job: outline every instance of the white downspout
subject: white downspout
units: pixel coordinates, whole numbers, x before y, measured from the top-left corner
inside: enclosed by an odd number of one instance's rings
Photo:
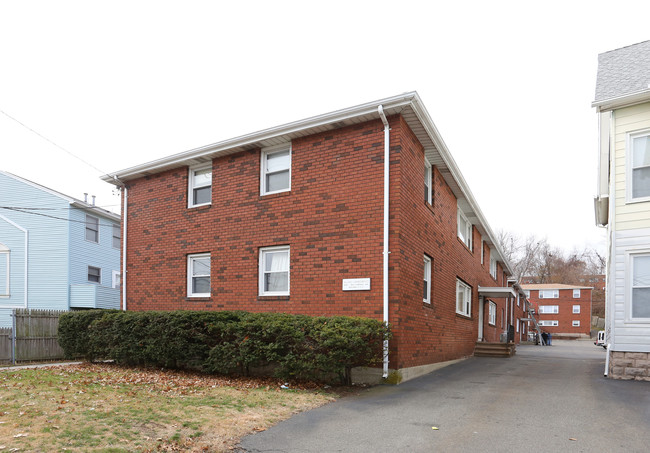
[[[387,326],[389,321],[389,292],[388,288],[389,250],[389,205],[390,145],[390,128],[381,104],[378,107],[378,113],[384,125],[384,196],[383,205],[384,209],[383,216],[383,321]],[[389,350],[388,340],[385,340],[383,346],[383,378],[388,378]]]
[[[126,292],[127,284],[127,272],[126,267],[127,245],[127,223],[128,217],[127,213],[128,205],[128,190],[125,184],[123,187],[124,190],[123,195],[124,193],[123,224],[123,234],[122,267],[121,286],[122,284],[122,302],[123,310],[126,311],[127,309],[127,290]]]

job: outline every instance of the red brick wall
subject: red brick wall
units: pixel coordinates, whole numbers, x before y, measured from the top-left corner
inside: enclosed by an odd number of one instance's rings
[[[127,305],[129,310],[164,309],[275,311],[315,315],[350,315],[382,319],[383,126],[378,120],[293,140],[291,192],[260,196],[260,149],[245,151],[213,160],[212,205],[187,209],[187,166],[129,182],[127,279]],[[390,320],[395,334],[391,344],[390,368],[410,367],[471,355],[478,333],[478,286],[498,286],[489,273],[489,250],[480,264],[480,233],[474,228],[474,251],[468,250],[457,237],[456,199],[437,168],[433,173],[434,206],[423,201],[423,148],[400,116],[390,118],[391,130]],[[259,247],[289,244],[291,270],[290,297],[258,297],[258,267]],[[186,298],[187,254],[211,252],[211,298]],[[472,312],[469,318],[455,313],[457,276],[472,287]],[[422,303],[423,254],[432,257],[432,304]],[[497,327],[487,326],[488,308],[485,304],[485,339],[495,341],[502,331],[500,318],[506,299],[495,299],[498,306]],[[371,291],[342,291],[343,278],[371,278]],[[505,285],[501,266],[498,285]]]
[[[591,324],[591,289],[581,289],[580,298],[573,298],[573,289],[563,289],[559,291],[559,298],[555,299],[539,299],[539,290],[530,290],[530,299],[535,310],[535,315],[538,321],[545,320],[558,320],[558,326],[542,326],[542,329],[552,334],[568,333],[573,334],[590,334]],[[558,305],[558,314],[540,314],[539,309],[539,305]],[[580,314],[573,314],[573,305],[580,305]],[[580,320],[580,327],[574,327],[571,325],[573,320]]]

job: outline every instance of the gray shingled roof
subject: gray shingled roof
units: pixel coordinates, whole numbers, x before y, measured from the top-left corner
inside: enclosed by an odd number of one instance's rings
[[[595,98],[595,102],[633,94],[650,88],[650,41],[645,41],[640,43],[599,54],[598,59],[598,71]]]

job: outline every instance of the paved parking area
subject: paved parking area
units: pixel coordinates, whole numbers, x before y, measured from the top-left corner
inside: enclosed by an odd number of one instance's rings
[[[241,451],[254,452],[517,452],[529,450],[573,452],[650,452],[650,382],[616,381],[603,378],[605,350],[588,341],[555,341],[551,346],[518,346],[517,355],[509,359],[471,358],[398,386],[378,386],[353,397],[296,416],[266,431],[248,436],[241,441]]]

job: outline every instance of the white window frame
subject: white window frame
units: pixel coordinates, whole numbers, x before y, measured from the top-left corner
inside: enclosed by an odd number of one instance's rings
[[[423,303],[431,304],[431,267],[432,261],[430,257],[424,255],[424,261],[423,259],[424,267],[423,284],[423,288],[426,288],[426,297],[423,297]]]
[[[493,301],[489,301],[488,316],[488,321],[489,325],[496,326],[496,317],[497,305]]]
[[[472,234],[473,230],[472,225],[464,214],[459,206],[457,206],[457,235],[460,240],[466,245],[468,249],[472,250]],[[464,229],[466,231],[462,232],[461,220],[464,222],[465,226]]]
[[[573,298],[580,298],[581,296],[581,290],[579,289],[573,289]]]
[[[490,274],[496,281],[497,277],[497,262],[494,249],[490,249]]]
[[[559,321],[557,320],[541,320],[537,323],[541,326],[555,327],[559,326]]]
[[[96,266],[92,266],[88,265],[87,268],[87,281],[90,283],[94,283],[100,285],[101,285],[102,279],[102,275],[101,268],[100,268]],[[94,281],[90,279],[90,269],[94,269],[98,270],[98,281]]]
[[[559,312],[559,305],[539,305],[539,314],[558,314]]]
[[[526,298],[530,298],[530,290],[524,290],[524,292],[526,296]]]
[[[100,236],[99,217],[93,216],[86,213],[85,220],[85,228],[84,232],[86,241],[99,244],[100,240]],[[96,240],[88,239],[88,231],[92,231],[96,232]],[[96,230],[92,228],[89,228],[89,222],[92,218],[90,225],[92,226],[96,226]]]
[[[581,312],[581,307],[578,303],[578,305],[573,305],[572,308],[572,313],[575,314],[580,314]]]
[[[648,288],[650,286],[638,285],[634,286],[634,276],[635,258],[650,257],[650,250],[646,249],[641,250],[635,250],[632,252],[628,251],[626,254],[627,262],[627,269],[629,273],[626,276],[627,280],[626,285],[625,310],[626,322],[643,323],[650,323],[650,317],[633,317],[633,305],[634,303],[633,296],[635,288]]]
[[[210,164],[205,164],[194,166],[189,167],[188,182],[188,208],[191,208],[211,205],[212,199],[212,184],[213,180],[212,169],[212,162],[208,163]],[[210,187],[210,201],[203,203],[194,203],[194,189],[199,189],[206,187]],[[197,185],[195,182],[196,173],[205,170],[210,170],[210,184]]]
[[[113,224],[112,229],[112,247],[116,249],[120,249],[121,247],[121,228],[120,224]],[[117,240],[117,246],[116,243],[116,238]],[[117,235],[116,237],[116,233],[117,231]]]
[[[572,327],[580,327],[580,320],[572,320]]]
[[[6,267],[6,272],[4,276],[5,282],[2,281],[2,277],[0,274],[0,298],[9,298],[10,296],[10,249],[2,244],[0,244],[0,261],[5,261]]]
[[[424,181],[425,189],[429,189],[426,192],[426,197],[425,201],[431,205],[432,203],[432,167],[430,163],[426,157],[424,159]]]
[[[112,288],[114,289],[118,289],[120,288],[121,280],[120,271],[114,270],[112,272]]]
[[[628,132],[626,136],[626,180],[626,203],[632,203],[650,201],[650,195],[642,197],[633,198],[633,143],[635,139],[643,137],[650,137],[650,129],[644,129],[638,131]],[[638,168],[645,168],[646,166]]]
[[[292,164],[292,144],[289,143],[263,148],[261,153],[260,178],[260,192],[262,196],[271,194],[287,192],[291,190],[291,186],[292,174],[291,170]],[[288,151],[289,155],[289,164],[287,169],[280,170],[283,172],[288,170],[289,178],[289,184],[287,188],[273,191],[268,191],[266,186],[267,166],[267,156],[287,151]],[[281,172],[279,171],[275,173]]]
[[[559,290],[555,289],[547,289],[545,290],[539,290],[539,299],[555,299],[559,298]]]
[[[191,254],[187,256],[187,297],[211,297],[211,253],[200,253],[198,254]],[[210,284],[210,292],[206,293],[193,293],[193,278],[197,277],[200,278],[208,276]],[[204,259],[208,258],[210,265],[210,274],[200,274],[194,275],[193,268],[194,270],[194,262],[200,259]]]
[[[259,248],[259,296],[286,296],[290,295],[291,264],[290,257],[290,246],[275,246],[271,247]],[[287,255],[287,266],[286,270],[276,271],[279,272],[287,272],[287,291],[265,291],[265,275],[270,272],[265,271],[265,257],[267,253],[278,252],[280,251],[286,251]]]
[[[481,265],[485,264],[484,263],[484,241],[482,238],[481,243]]]
[[[471,287],[464,282],[457,278],[456,291],[456,313],[465,316],[470,317],[471,315],[472,291]]]

